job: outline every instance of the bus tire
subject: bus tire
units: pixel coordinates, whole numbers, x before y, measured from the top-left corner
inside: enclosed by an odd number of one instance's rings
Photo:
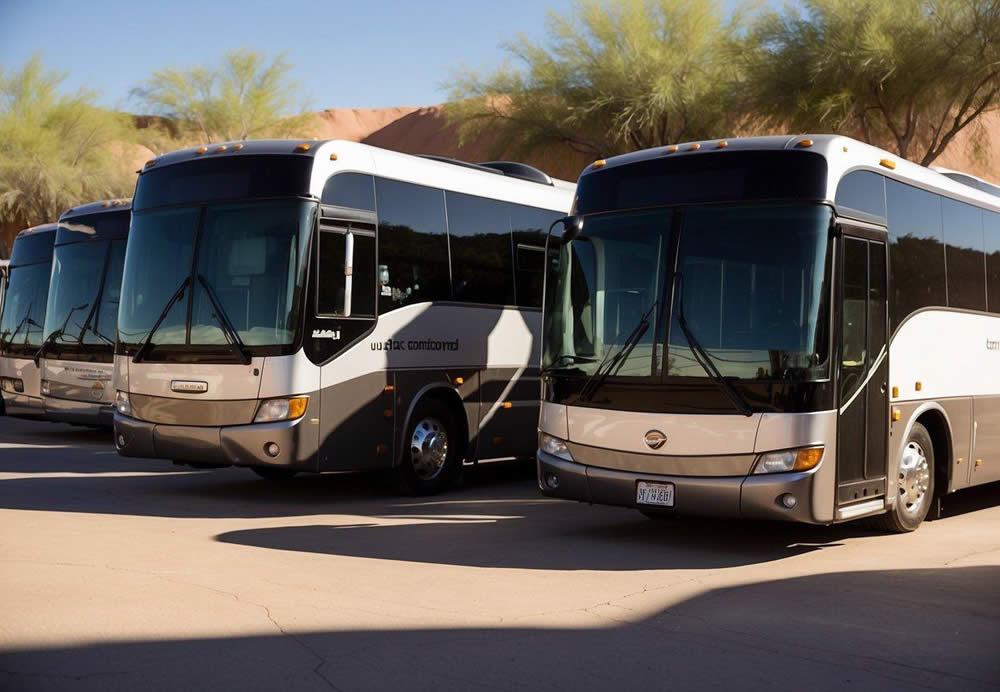
[[[289,480],[297,474],[297,470],[281,467],[268,467],[264,466],[260,467],[255,466],[250,469],[263,479],[271,481],[280,481]]]
[[[935,490],[934,451],[932,439],[926,428],[921,423],[914,423],[908,437],[904,443],[895,480],[897,487],[897,496],[895,506],[884,514],[873,519],[874,526],[882,530],[895,533],[906,533],[916,530],[928,514],[933,503]]]
[[[430,495],[444,491],[455,481],[461,469],[464,449],[453,412],[444,402],[433,398],[425,398],[415,407],[403,441],[403,451],[400,463],[396,470],[396,478],[402,492],[415,495]]]

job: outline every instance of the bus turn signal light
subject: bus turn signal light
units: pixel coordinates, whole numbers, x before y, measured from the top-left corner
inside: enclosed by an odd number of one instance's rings
[[[781,451],[762,454],[759,458],[753,472],[755,474],[764,474],[797,471],[808,471],[818,466],[823,457],[824,447],[814,447]]]

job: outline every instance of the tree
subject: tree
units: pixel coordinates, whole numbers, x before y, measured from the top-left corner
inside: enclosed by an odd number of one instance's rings
[[[245,49],[227,52],[220,68],[210,68],[202,66],[184,69],[168,68],[157,71],[142,85],[132,90],[133,96],[155,113],[172,119],[208,141],[232,141],[264,136],[292,136],[302,128],[306,115],[290,115],[298,86],[287,78],[292,66],[281,54],[268,63],[261,53]]]
[[[750,96],[749,108],[773,127],[798,131],[833,131],[856,136],[927,166],[932,163],[964,128],[981,126],[980,115],[997,107],[1000,94],[1000,0],[909,0],[900,3],[883,0],[804,0],[805,16],[794,9],[763,15],[751,30],[744,55],[745,90]]]
[[[523,65],[523,71],[509,65],[483,78],[475,74],[460,76],[453,82],[447,114],[457,125],[462,143],[489,132],[497,144],[495,153],[524,154],[553,145],[567,145],[576,151],[594,156],[604,156],[686,140],[730,135],[740,117],[728,88],[735,76],[732,52],[742,20],[739,14],[725,21],[718,3],[713,0],[578,0],[569,17],[548,13],[548,44],[536,44],[523,37],[505,46],[506,51]]]
[[[112,156],[114,148],[130,141],[133,136],[130,118],[97,107],[95,93],[83,90],[71,95],[58,95],[58,88],[65,75],[45,71],[38,57],[34,57],[19,70],[7,71],[0,66],[0,226],[5,230],[0,240],[0,253],[8,254],[14,232],[23,227],[56,220],[61,213],[71,206],[95,200],[129,195],[134,185],[134,174]]]

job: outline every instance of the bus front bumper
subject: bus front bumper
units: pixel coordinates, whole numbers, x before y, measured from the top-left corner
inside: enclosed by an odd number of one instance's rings
[[[48,420],[73,424],[106,427],[113,427],[114,406],[110,404],[46,397],[43,401],[45,415]]]
[[[37,420],[46,420],[45,411],[43,400],[39,397],[33,397],[28,395],[3,392],[4,411],[7,416]]]
[[[116,448],[120,456],[169,459],[177,462],[226,466],[260,466],[279,467],[307,471],[317,471],[317,456],[314,445],[306,444],[303,420],[230,426],[188,426],[157,424],[128,417],[114,412],[114,434]],[[277,454],[272,455],[266,451],[272,443],[277,445]]]
[[[815,517],[811,500],[816,475],[811,472],[795,472],[778,474],[718,477],[699,477],[638,473],[600,468],[562,459],[537,450],[538,484],[543,494],[547,496],[597,504],[626,507],[683,515],[781,520],[811,523],[827,523]],[[674,484],[674,508],[637,504],[637,485],[640,480]],[[795,498],[794,506],[789,508],[781,501],[788,493]]]

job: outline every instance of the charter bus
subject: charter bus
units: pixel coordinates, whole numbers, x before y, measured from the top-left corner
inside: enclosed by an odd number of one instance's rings
[[[46,224],[21,231],[15,239],[10,260],[6,294],[0,321],[0,395],[3,399],[6,415],[30,418],[44,418],[44,410],[40,389],[39,369],[34,360],[34,356],[42,342],[56,224]]]
[[[113,421],[115,390],[113,384],[113,364],[119,296],[130,217],[130,200],[113,199],[84,205],[69,210],[60,217],[57,225],[42,342],[33,357],[40,369],[42,399],[46,419],[82,425],[110,427]]]
[[[538,456],[538,486],[549,496],[638,509],[651,516],[689,514],[793,520],[824,525],[868,516],[890,531],[914,530],[944,493],[1000,479],[1000,198],[851,139],[825,135],[704,141],[648,150],[593,163],[580,175],[574,214],[553,228],[548,247],[554,266],[547,280],[543,340],[543,399]]]
[[[134,196],[117,327],[115,441],[121,455],[164,458],[199,466],[246,465],[265,478],[285,478],[299,471],[347,471],[393,469],[407,491],[427,493],[444,489],[465,462],[534,456],[538,412],[541,311],[547,229],[570,210],[574,186],[519,163],[499,162],[475,165],[400,154],[350,142],[250,141],[183,150],[153,159],[141,169]]]

